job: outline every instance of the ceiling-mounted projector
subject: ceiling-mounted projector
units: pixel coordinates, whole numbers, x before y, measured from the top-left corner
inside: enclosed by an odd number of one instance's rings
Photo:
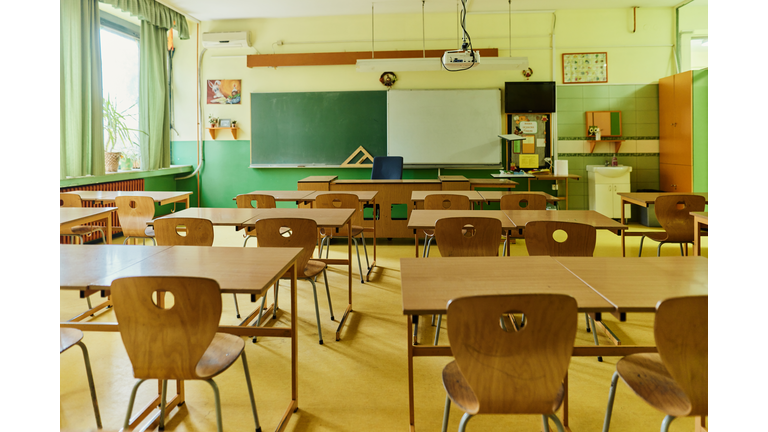
[[[442,62],[445,68],[449,70],[465,70],[470,68],[476,64],[480,64],[480,58],[479,51],[473,50],[456,50],[454,51],[446,51],[442,58]]]

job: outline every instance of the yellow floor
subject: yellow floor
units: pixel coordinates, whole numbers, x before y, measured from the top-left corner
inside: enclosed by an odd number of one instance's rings
[[[318,345],[311,286],[306,282],[299,282],[299,409],[289,422],[288,431],[408,431],[408,407],[405,317],[401,313],[399,258],[414,256],[413,240],[383,240],[379,245],[377,267],[370,283],[360,284],[356,262],[353,268],[353,312],[339,342],[333,336],[338,323],[331,321],[327,302],[320,282],[318,294],[325,345]],[[83,339],[90,352],[104,429],[121,428],[133,382],[130,364],[118,333],[88,332]],[[259,416],[264,431],[273,431],[290,398],[289,340],[261,338],[257,344],[246,342],[246,348]],[[573,431],[599,431],[602,427],[611,376],[618,358],[607,356],[601,364],[595,358],[573,358],[570,367],[570,424]],[[62,430],[88,431],[96,429],[82,357],[77,347],[60,355],[60,426]],[[439,374],[450,358],[417,358],[414,362],[417,431],[437,431],[441,424],[445,395]],[[216,425],[213,395],[209,385],[199,382],[188,382],[186,386],[186,405],[171,414],[165,430],[186,431],[214,431]],[[224,431],[254,430],[240,361],[216,379],[221,392]],[[659,429],[663,416],[643,402],[620,382],[612,422],[612,431],[651,431]],[[610,315],[603,319],[625,344],[649,344],[653,342],[651,314],[630,314],[626,322],[620,324]],[[538,416],[505,416],[477,416],[467,424],[470,431],[540,431]],[[332,268],[328,277],[337,322],[347,302],[347,281],[345,268]],[[620,256],[620,237],[599,230],[595,256]],[[61,320],[83,311],[87,303],[72,292],[60,292]],[[229,228],[216,227],[215,246],[242,246],[242,234]],[[232,295],[224,295],[222,323],[237,323]],[[157,384],[147,381],[139,392],[135,410],[157,393]],[[584,321],[580,316],[576,344],[592,344],[592,335],[585,332]],[[279,321],[287,324],[288,291],[281,290]],[[679,419],[672,423],[671,431],[693,431],[693,419]],[[421,324],[419,340],[430,342],[434,336],[434,327]],[[639,237],[627,239],[627,256],[637,256]],[[457,430],[461,412],[453,408],[449,430]],[[646,240],[644,256],[655,256],[657,243]],[[512,246],[512,255],[527,255],[523,240]],[[240,311],[255,307],[247,296],[239,296]],[[663,255],[679,255],[679,247],[667,244],[662,250]],[[337,240],[330,256],[346,253],[346,246]],[[107,310],[95,320],[114,321],[114,314]],[[444,320],[440,343],[448,343]],[[707,238],[703,242],[703,256],[707,255]],[[430,255],[440,256],[435,246]],[[515,270],[511,270],[510,282],[514,281]],[[601,335],[600,344],[610,342]],[[256,241],[250,241],[248,247],[256,247]]]

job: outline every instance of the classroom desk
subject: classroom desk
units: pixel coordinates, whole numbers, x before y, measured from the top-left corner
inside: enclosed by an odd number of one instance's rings
[[[495,218],[501,221],[503,234],[517,227],[502,210],[485,210],[481,211],[471,210],[425,210],[421,209],[412,211],[408,223],[408,228],[413,230],[415,242],[415,257],[419,258],[419,239],[418,230],[434,229],[438,219],[449,217],[486,217]]]
[[[638,259],[579,257],[480,257],[462,258],[453,257],[422,260],[414,258],[401,258],[401,269],[403,313],[407,318],[407,345],[409,388],[409,412],[410,430],[415,432],[414,382],[413,357],[452,356],[450,346],[422,346],[413,344],[413,315],[445,314],[448,300],[469,295],[513,294],[518,293],[556,293],[570,295],[576,299],[579,312],[600,314],[633,311],[654,313],[657,301],[680,295],[706,295],[708,290],[706,258],[667,257]],[[628,354],[657,351],[654,346],[611,345],[591,346],[574,346],[573,356],[623,356]],[[568,415],[568,381],[566,376],[564,384],[566,392],[562,408],[561,420],[566,430],[570,431]],[[511,280],[509,274],[499,270],[506,268],[526,268]],[[637,275],[646,277],[646,281],[639,281]]]
[[[443,190],[439,191],[411,191],[411,200],[413,204],[413,209],[424,209],[424,201],[427,195],[441,194],[445,194],[466,196],[469,200],[472,206],[478,202],[483,203],[484,199],[478,191],[472,190]]]
[[[569,179],[579,180],[581,176],[574,174],[563,175],[543,174],[533,174],[533,177],[528,177],[528,190],[531,191],[531,182],[535,180],[555,180],[553,181],[564,180],[565,182],[566,190],[565,192],[566,210],[570,209],[568,203],[569,189]]]
[[[656,198],[662,195],[691,195],[691,193],[679,193],[675,192],[671,193],[664,193],[654,192],[650,193],[646,192],[635,192],[633,193],[622,192],[618,193],[621,199],[621,218],[620,220],[622,224],[626,223],[625,214],[625,204],[634,204],[643,207],[647,207],[655,202]],[[641,236],[645,233],[642,231],[625,231],[622,234],[621,242],[622,256],[626,256],[625,247],[625,236]],[[708,193],[692,193],[692,195],[700,195],[705,197],[705,201],[708,205]]]
[[[549,194],[545,192],[533,191],[478,191],[484,200],[489,203],[494,202],[500,202],[502,196],[507,195],[524,194],[528,194],[541,195],[545,197],[548,203],[554,204],[565,199],[564,197],[556,197]]]
[[[257,190],[246,193],[251,194],[270,195],[274,197],[275,201],[294,201],[298,203],[306,196],[310,194],[310,191],[305,191],[301,190],[297,191],[268,191]],[[237,200],[236,196],[233,200]]]
[[[598,212],[589,210],[502,210],[510,219],[514,224],[521,235],[524,234],[525,224],[530,221],[543,221],[576,222],[591,225],[598,229],[605,229],[619,235],[629,227],[625,225],[617,222]]]
[[[102,203],[114,202],[116,197],[121,196],[148,196],[161,205],[180,202],[185,204],[187,209],[191,206],[189,200],[192,192],[176,191],[172,191],[168,192],[164,191],[98,191],[77,190],[65,192],[79,195],[83,201],[98,201]]]
[[[708,212],[693,212],[689,213],[694,217],[694,237],[693,256],[701,256],[701,231],[702,225],[708,226]]]
[[[472,178],[468,180],[470,184],[470,189],[475,190],[478,188],[504,188],[508,190],[516,187],[520,183],[504,178],[496,178],[484,179]]]
[[[112,244],[112,229],[111,214],[118,208],[114,207],[60,207],[60,230],[68,230],[75,226],[82,225],[90,222],[105,221],[106,231],[106,243]]]
[[[233,226],[237,231],[243,227],[245,222],[261,213],[263,209],[251,208],[207,208],[193,207],[169,214],[156,219],[179,218],[199,218],[211,220],[212,224],[216,226]],[[149,220],[146,225],[153,226],[154,220]]]
[[[301,252],[301,248],[252,248],[180,246],[176,247],[145,247],[114,245],[96,245],[85,248],[72,245],[60,245],[60,290],[102,290],[103,296],[107,293],[113,280],[123,277],[144,276],[188,276],[212,278],[218,282],[223,293],[250,294],[253,302],[265,293],[285,272],[294,267]],[[291,296],[290,327],[254,327],[247,325],[257,314],[258,307],[245,321],[236,326],[220,325],[218,331],[243,336],[287,337],[291,339],[291,400],[275,431],[284,430],[293,412],[298,409],[298,361],[296,274],[294,270],[290,290]],[[96,322],[83,322],[83,315],[59,324],[63,328],[75,328],[85,331],[119,331],[118,323]],[[156,396],[143,410],[132,418],[130,423],[132,429],[149,418],[147,427],[154,428],[159,416],[160,395]],[[184,381],[177,381],[176,390],[177,394],[167,402],[167,413],[185,402]],[[107,300],[106,305],[111,305],[111,300]]]

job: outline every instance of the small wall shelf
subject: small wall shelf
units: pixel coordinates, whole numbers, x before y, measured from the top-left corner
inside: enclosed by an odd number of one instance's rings
[[[216,140],[217,130],[223,129],[230,130],[234,139],[236,140],[237,138],[237,133],[238,127],[234,126],[236,127],[211,127],[207,128],[213,140]]]
[[[614,153],[619,153],[619,150],[623,141],[624,140],[601,139],[603,140],[598,141],[594,140],[589,140],[590,146],[590,153],[593,153],[595,147],[597,143],[602,142],[613,142],[615,145]]]

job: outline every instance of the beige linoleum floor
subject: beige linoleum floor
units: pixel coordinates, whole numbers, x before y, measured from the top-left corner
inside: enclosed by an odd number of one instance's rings
[[[318,345],[311,288],[308,282],[299,282],[299,409],[287,425],[287,431],[408,431],[408,416],[406,322],[401,310],[399,258],[413,256],[413,240],[406,239],[389,241],[383,239],[379,244],[377,266],[370,282],[360,285],[356,263],[353,267],[353,311],[338,343],[333,336],[338,323],[331,321],[322,283],[318,284],[320,309],[325,345]],[[118,333],[87,332],[84,340],[90,352],[104,429],[121,428],[134,379],[128,359]],[[260,419],[264,432],[274,430],[290,399],[290,347],[287,338],[261,338],[256,345],[247,341],[246,349]],[[594,358],[573,358],[570,367],[570,425],[573,431],[601,431],[611,377],[618,357],[606,357],[601,364]],[[60,426],[62,430],[85,431],[96,430],[81,353],[74,347],[60,356]],[[416,358],[414,364],[415,382],[416,426],[418,431],[439,431],[441,425],[445,394],[441,382],[441,370],[450,358]],[[186,405],[171,413],[165,430],[182,431],[215,431],[215,415],[213,395],[209,385],[199,382],[187,382],[186,387]],[[240,361],[216,378],[222,397],[224,431],[246,431],[254,429]],[[644,403],[620,381],[612,421],[611,431],[658,431],[664,415]],[[629,314],[627,322],[619,323],[610,314],[603,319],[625,344],[649,344],[653,342],[651,314]],[[468,423],[468,431],[539,431],[541,424],[539,416],[477,416]],[[346,267],[337,267],[328,272],[334,309],[338,321],[347,302]],[[605,231],[599,231],[595,256],[620,256],[620,238]],[[87,303],[72,292],[60,292],[61,320],[66,319],[84,310]],[[214,246],[242,246],[242,235],[230,228],[216,227]],[[157,384],[147,381],[139,391],[136,409],[157,394]],[[236,324],[232,295],[224,295],[222,323]],[[288,323],[288,289],[281,291],[279,322]],[[585,332],[583,316],[580,316],[576,344],[592,344],[592,335]],[[671,431],[693,431],[693,419],[679,419],[672,423]],[[433,338],[434,327],[421,324],[419,339],[427,342]],[[627,256],[636,256],[639,239],[627,239]],[[461,412],[453,408],[449,430],[457,430]],[[523,240],[512,246],[512,255],[527,255]],[[330,255],[346,253],[345,243],[337,239]],[[646,241],[644,256],[655,256],[656,242]],[[241,310],[255,307],[246,295],[238,298]],[[114,321],[114,313],[107,311],[98,315],[95,320]],[[680,254],[676,245],[663,247],[663,255]],[[440,342],[448,343],[444,321]],[[432,256],[440,256],[436,247],[431,250]],[[703,255],[707,256],[707,242],[705,238]],[[600,334],[600,344],[609,342]]]

